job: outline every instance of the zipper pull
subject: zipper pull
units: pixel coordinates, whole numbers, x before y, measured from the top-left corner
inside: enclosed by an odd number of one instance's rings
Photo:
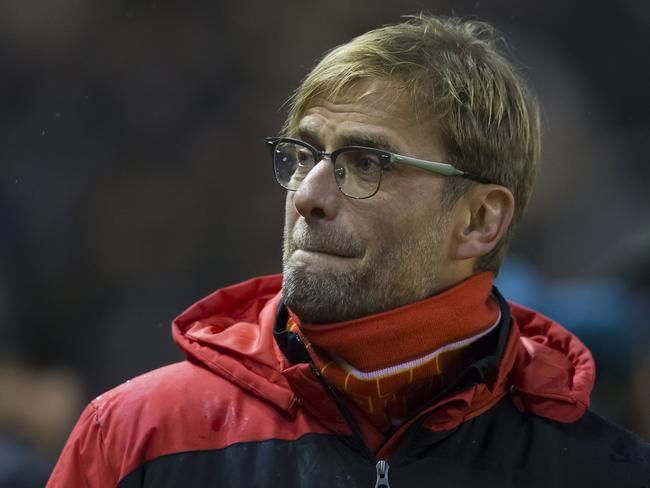
[[[375,488],[390,488],[389,480],[388,478],[389,464],[384,460],[379,460],[376,465],[377,476],[376,481]]]

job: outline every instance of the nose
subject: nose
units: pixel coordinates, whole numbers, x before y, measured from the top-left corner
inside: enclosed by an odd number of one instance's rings
[[[337,214],[341,201],[345,197],[340,191],[336,183],[333,172],[332,163],[327,159],[323,159],[314,166],[295,192],[293,196],[293,203],[299,214],[305,218],[308,222],[322,219],[327,220],[332,220]]]

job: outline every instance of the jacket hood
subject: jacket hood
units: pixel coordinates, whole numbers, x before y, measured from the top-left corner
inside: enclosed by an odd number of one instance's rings
[[[424,422],[427,427],[434,430],[446,430],[480,414],[488,409],[507,394],[511,394],[515,405],[522,411],[527,410],[538,415],[561,422],[577,421],[587,409],[595,375],[595,365],[590,352],[576,337],[552,320],[536,312],[510,302],[512,326],[496,379],[492,385],[480,384],[446,398],[427,411],[433,414]],[[294,412],[298,404],[296,390],[288,379],[287,371],[294,369],[277,345],[273,333],[277,309],[280,300],[281,274],[257,278],[219,290],[193,305],[172,322],[173,338],[190,361],[197,362],[256,396],[265,400],[288,412]],[[310,379],[303,371],[303,381],[318,383],[316,378]],[[302,387],[301,391],[314,390]]]
[[[510,306],[519,337],[515,363],[511,375],[514,401],[520,410],[528,410],[538,415],[562,422],[573,422],[582,417],[589,405],[589,399],[595,380],[595,364],[590,351],[579,339],[554,321],[528,308],[510,302]]]
[[[172,322],[172,333],[174,340],[190,361],[197,362],[256,396],[272,403],[284,410],[294,410],[296,398],[281,372],[290,365],[276,344],[273,334],[274,321],[280,298],[281,275],[273,275],[255,278],[239,284],[220,289],[191,306]]]

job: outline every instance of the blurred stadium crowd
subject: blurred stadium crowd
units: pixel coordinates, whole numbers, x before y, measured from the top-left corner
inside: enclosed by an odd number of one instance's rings
[[[280,269],[283,192],[274,182],[261,140],[280,128],[288,95],[320,53],[368,29],[419,11],[479,18],[497,25],[511,44],[511,53],[540,97],[544,110],[543,162],[532,204],[499,281],[506,296],[550,315],[577,333],[593,350],[599,365],[594,409],[650,438],[650,166],[646,150],[650,126],[649,4],[632,0],[601,2],[532,2],[418,1],[386,2],[333,0],[322,4],[307,2],[133,2],[121,0],[7,0],[0,3],[1,108],[0,127],[0,486],[24,486],[6,482],[27,465],[32,481],[46,475],[84,403],[97,394],[139,373],[181,358],[169,336],[169,321],[194,301],[221,286]]]

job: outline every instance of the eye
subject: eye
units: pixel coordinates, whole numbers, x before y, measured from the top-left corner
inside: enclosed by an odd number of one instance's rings
[[[354,161],[354,170],[361,173],[366,172],[373,172],[378,170],[380,166],[380,162],[377,156],[373,154],[367,153],[361,153],[357,155]]]
[[[302,167],[311,166],[313,158],[313,156],[310,151],[305,148],[299,148],[296,152],[296,161],[298,165]]]

